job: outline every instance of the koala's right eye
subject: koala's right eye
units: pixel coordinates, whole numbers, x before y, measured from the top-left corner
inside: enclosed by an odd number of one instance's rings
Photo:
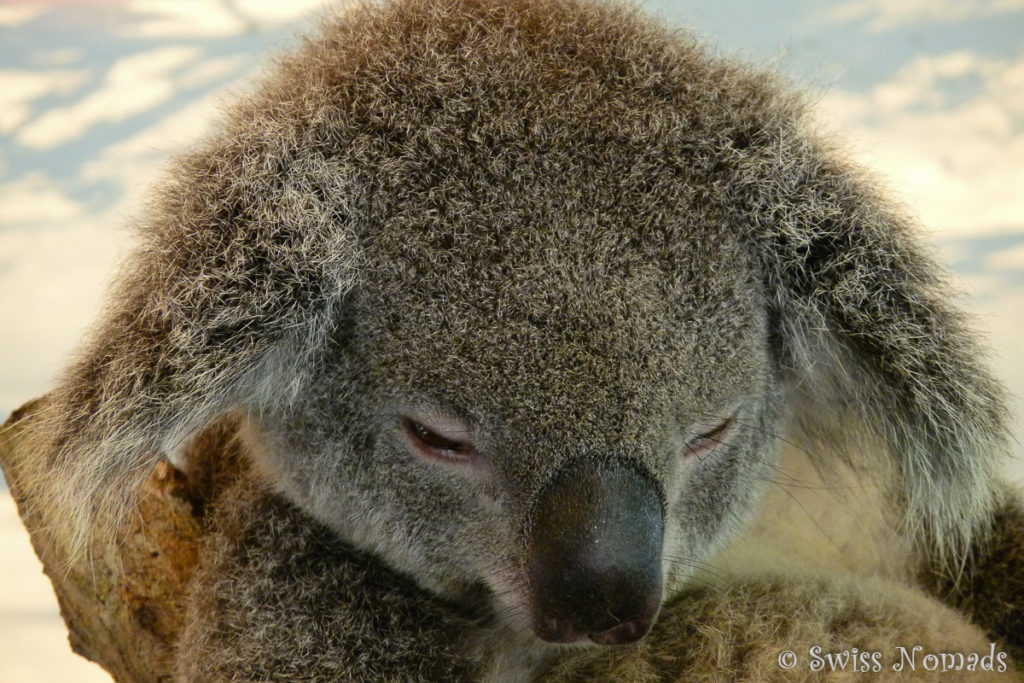
[[[402,418],[402,425],[414,447],[422,453],[431,457],[448,461],[463,462],[470,460],[475,456],[475,452],[471,444],[446,437],[434,431],[420,423],[409,418]]]

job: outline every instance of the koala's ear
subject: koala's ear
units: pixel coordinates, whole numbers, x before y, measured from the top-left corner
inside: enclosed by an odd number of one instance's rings
[[[71,546],[81,549],[89,535],[122,517],[132,493],[161,454],[171,455],[188,439],[230,410],[261,412],[283,408],[317,375],[320,359],[340,316],[338,309],[352,285],[354,252],[344,198],[353,196],[344,170],[307,152],[288,149],[269,134],[264,142],[244,138],[218,142],[178,163],[173,180],[162,186],[141,235],[141,245],[127,263],[103,319],[45,404],[41,429],[46,465],[59,481],[53,507],[77,524]]]
[[[829,149],[804,143],[785,166],[760,183],[761,193],[748,206],[755,228],[774,324],[776,349],[791,391],[798,435],[811,451],[836,450],[858,467],[884,471],[883,477],[895,475],[908,533],[931,552],[953,558],[965,547],[972,531],[987,518],[998,461],[1007,451],[1003,390],[983,366],[983,353],[955,308],[941,270],[914,241],[911,222],[856,170]],[[878,443],[885,444],[879,459],[863,451]]]

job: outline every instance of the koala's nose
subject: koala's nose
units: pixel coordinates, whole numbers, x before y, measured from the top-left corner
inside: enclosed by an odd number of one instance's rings
[[[573,642],[588,637],[594,642],[607,645],[634,642],[647,634],[660,606],[662,586],[661,559],[663,528],[662,502],[652,479],[625,463],[595,463],[579,459],[563,469],[542,490],[535,509],[530,534],[528,574],[534,633],[548,642]]]

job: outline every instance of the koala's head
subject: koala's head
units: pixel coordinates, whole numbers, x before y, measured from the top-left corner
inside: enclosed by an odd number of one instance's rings
[[[865,431],[883,441],[881,469],[891,473],[909,534],[953,556],[990,509],[993,479],[1006,434],[1000,388],[977,362],[979,353],[927,260],[908,237],[907,221],[804,125],[801,105],[760,74],[709,57],[685,38],[651,25],[632,12],[585,0],[396,0],[349,10],[280,67],[261,89],[236,107],[222,131],[180,162],[155,196],[139,250],[125,269],[105,318],[49,399],[40,475],[61,477],[49,507],[63,512],[73,546],[118,519],[158,451],[174,457],[184,442],[228,411],[244,411],[261,429],[257,456],[282,493],[358,545],[445,597],[488,594],[498,615],[544,641],[626,643],[646,633],[663,600],[749,513],[774,464],[781,421],[792,405],[814,405],[785,424],[802,444],[829,439],[855,452]]]
[[[352,255],[352,285],[333,310],[333,330],[301,400],[262,415],[267,462],[287,494],[349,539],[445,596],[483,588],[512,623],[548,642],[628,643],[645,635],[670,587],[691,572],[744,518],[774,463],[780,389],[763,279],[733,195],[755,135],[768,136],[753,83],[624,12],[573,3],[414,3],[341,21],[300,63],[306,70],[289,85],[304,99],[305,154],[285,170],[298,190],[315,192]]]

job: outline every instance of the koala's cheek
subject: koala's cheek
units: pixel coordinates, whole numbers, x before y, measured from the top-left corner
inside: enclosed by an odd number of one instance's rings
[[[538,637],[549,642],[573,642],[587,638],[599,644],[621,644],[636,641],[648,632],[660,607],[662,595],[662,562],[663,524],[662,500],[655,482],[630,466],[614,462],[598,467],[588,461],[576,461],[557,474],[542,491],[538,499],[530,531],[527,569],[529,607],[533,630]]]
[[[703,563],[747,525],[765,490],[777,475],[778,445],[774,415],[768,410],[764,415],[748,417],[739,424],[735,439],[729,446],[693,463],[674,484],[675,489],[670,491],[665,541],[666,571],[667,596],[675,595],[703,569],[712,570]]]

